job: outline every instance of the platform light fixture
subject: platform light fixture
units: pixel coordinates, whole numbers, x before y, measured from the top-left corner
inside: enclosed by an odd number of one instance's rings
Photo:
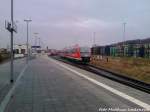
[[[27,40],[26,44],[27,48],[27,59],[26,57],[27,60],[26,61],[28,65],[29,57],[29,22],[33,21],[30,19],[25,19],[24,21],[26,22],[27,26]]]
[[[5,28],[11,33],[10,46],[10,53],[11,57],[10,68],[10,83],[13,83],[14,81],[14,59],[13,44],[13,38],[14,32],[17,33],[17,26],[14,21],[14,13],[13,15],[14,11],[14,0],[11,0],[11,22],[5,21]]]

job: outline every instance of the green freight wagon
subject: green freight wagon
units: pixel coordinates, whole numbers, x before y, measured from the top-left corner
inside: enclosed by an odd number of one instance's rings
[[[144,45],[145,49],[144,54],[146,55],[143,57],[147,58],[150,58],[150,43],[148,43]]]
[[[117,55],[117,50],[115,46],[111,46],[113,47],[110,47],[110,56],[116,57]]]

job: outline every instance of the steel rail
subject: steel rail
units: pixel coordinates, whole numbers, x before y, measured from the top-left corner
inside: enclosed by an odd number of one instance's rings
[[[67,60],[63,58],[57,57],[52,57],[55,59],[71,65],[74,66],[79,67],[77,68],[83,69],[87,71],[91,72],[97,75],[102,76],[104,77],[120,83],[131,87],[142,91],[150,94],[150,84],[144,82],[128,77],[124,75],[122,75],[118,73],[113,72],[109,70],[107,70],[103,68],[95,67],[94,65],[88,64],[78,63],[80,62],[75,63]]]

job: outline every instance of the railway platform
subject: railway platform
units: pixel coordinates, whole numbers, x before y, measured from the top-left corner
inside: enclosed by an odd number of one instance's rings
[[[116,95],[102,87],[99,86],[91,82],[91,81],[79,76],[78,71],[80,74],[86,74],[87,76],[91,75],[90,73],[83,70],[80,70],[76,68],[73,69],[72,67],[67,68],[67,66],[61,63],[49,58],[45,56],[44,56],[31,60],[30,62],[24,69],[21,74],[20,77],[19,81],[17,81],[13,92],[12,93],[8,103],[5,108],[5,112],[98,112],[103,110],[104,109],[131,109],[135,108],[138,109],[142,109],[144,108],[128,100]],[[110,83],[110,85],[114,85],[121,88],[123,87],[123,85],[121,86],[115,82],[114,82],[100,77],[96,79],[99,81]],[[140,93],[137,89],[136,93],[135,98],[139,95],[141,96],[140,100],[145,97],[149,98],[149,95],[145,93],[142,92]],[[149,100],[145,98],[142,102],[146,102],[144,103],[148,105],[150,100]],[[124,90],[129,90],[132,89],[125,86]],[[92,76],[93,80],[95,78],[99,76]],[[129,93],[132,94],[133,96],[133,93]],[[139,92],[138,94],[137,91]]]

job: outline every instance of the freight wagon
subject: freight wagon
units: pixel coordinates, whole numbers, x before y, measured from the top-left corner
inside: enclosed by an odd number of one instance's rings
[[[123,42],[121,42],[109,45],[103,46],[95,46],[91,48],[91,54],[94,55],[106,56],[121,57],[135,57],[150,58],[150,38],[148,38],[146,39],[141,40],[139,39],[135,40],[131,40]]]

